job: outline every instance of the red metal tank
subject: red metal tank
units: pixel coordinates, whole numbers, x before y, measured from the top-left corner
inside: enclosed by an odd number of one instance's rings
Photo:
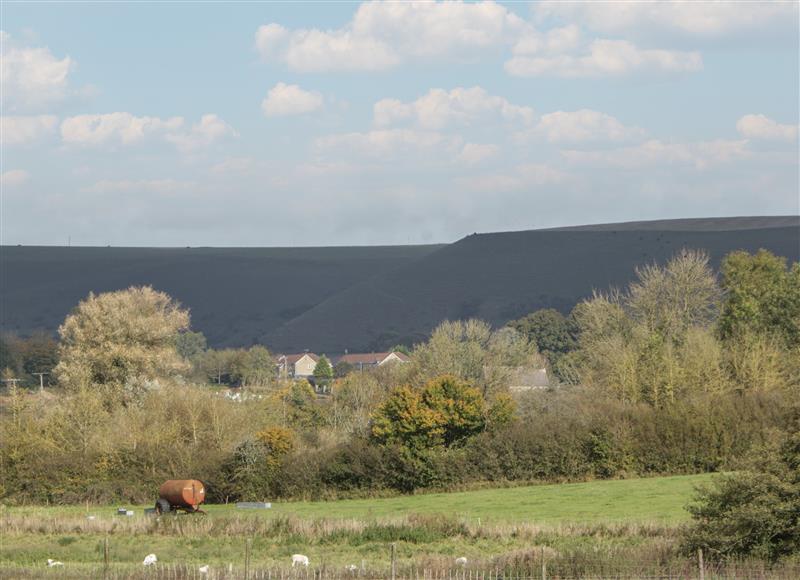
[[[204,502],[205,498],[205,491],[204,484],[197,480],[168,480],[159,487],[159,497],[169,502],[171,506],[188,509],[197,510],[198,506]]]

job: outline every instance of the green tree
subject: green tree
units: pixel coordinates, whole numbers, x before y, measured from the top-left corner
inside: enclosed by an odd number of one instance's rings
[[[189,361],[197,361],[207,349],[207,342],[206,338],[202,332],[195,332],[187,331],[178,334],[176,338],[176,350],[183,358]]]
[[[334,377],[334,371],[328,358],[324,355],[322,355],[315,366],[313,373],[314,378],[317,385],[322,387],[326,387]]]
[[[572,326],[567,318],[556,309],[540,309],[507,324],[529,338],[530,342],[536,345],[540,353],[546,356],[553,362],[551,357],[569,352],[576,347]]]
[[[254,386],[264,386],[269,384],[274,379],[276,374],[275,367],[275,362],[271,353],[264,346],[258,345],[253,345],[247,352],[244,371],[242,372],[243,384]]]
[[[712,558],[722,558],[747,556],[774,561],[800,552],[800,414],[795,410],[794,419],[782,443],[765,452],[759,452],[747,470],[731,475],[719,476],[713,487],[701,489],[696,498],[696,503],[688,507],[695,523],[685,532],[684,546],[687,551],[693,552],[700,547]]]
[[[339,361],[334,365],[333,370],[333,374],[335,378],[343,378],[350,374],[354,369],[353,365],[344,361]]]
[[[147,287],[133,287],[126,290],[104,293],[97,295],[91,294],[76,307],[59,329],[61,340],[60,361],[54,372],[60,384],[73,391],[88,388],[103,390],[110,405],[115,400],[128,403],[138,399],[148,388],[156,386],[161,381],[188,371],[188,367],[175,350],[174,336],[189,326],[189,314],[166,294]]]
[[[372,438],[381,444],[398,444],[417,450],[441,446],[447,447],[460,444],[486,427],[487,409],[483,396],[479,390],[453,376],[443,376],[432,380],[419,390],[409,386],[397,387],[389,397],[376,411],[373,417],[371,432]]]
[[[763,248],[754,255],[741,251],[729,253],[722,262],[722,286],[725,296],[718,324],[719,333],[725,340],[748,333],[776,335],[790,347],[800,346],[800,262],[788,268],[785,258],[776,256]]]

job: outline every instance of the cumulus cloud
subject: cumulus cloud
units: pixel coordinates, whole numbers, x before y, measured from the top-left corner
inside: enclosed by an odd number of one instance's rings
[[[404,103],[395,99],[384,99],[376,103],[373,108],[373,116],[374,124],[379,127],[389,126],[405,121],[410,121],[424,129],[439,129],[453,125],[468,125],[478,120],[485,121],[494,118],[504,121],[526,124],[532,123],[535,117],[533,108],[511,104],[506,98],[491,95],[483,88],[478,86],[470,88],[456,88],[449,91],[442,89],[432,89],[425,95],[410,103]]]
[[[323,105],[324,100],[321,94],[315,91],[307,91],[302,89],[297,85],[290,85],[280,82],[270,89],[266,97],[262,102],[262,110],[267,117],[299,115],[319,110]]]
[[[356,132],[324,136],[316,139],[315,148],[320,151],[329,151],[334,150],[346,153],[355,153],[373,157],[383,157],[403,152],[416,152],[423,150],[439,149],[445,152],[454,153],[461,144],[460,139],[449,137],[437,132],[406,129],[384,129],[365,132]]]
[[[69,56],[58,58],[46,47],[31,47],[19,46],[8,33],[0,30],[0,80],[3,86],[3,105],[13,110],[20,109],[29,109],[50,104],[67,96],[68,88],[68,77],[75,64]]]
[[[193,125],[189,131],[181,133],[171,133],[166,135],[166,140],[174,145],[181,151],[185,153],[192,153],[209,146],[218,141],[228,137],[235,137],[239,135],[231,126],[215,114],[207,114],[202,116],[200,122]]]
[[[620,35],[631,34],[651,34],[655,31],[665,33],[676,33],[705,38],[716,38],[756,31],[772,31],[776,28],[795,26],[797,21],[797,4],[793,2],[678,2],[670,1],[648,2],[583,2],[579,3],[554,1],[536,3],[534,11],[539,20],[554,17],[580,24],[600,33]]]
[[[569,78],[584,77],[622,76],[638,72],[672,73],[701,71],[703,67],[702,56],[697,52],[676,51],[657,49],[642,49],[625,40],[615,40],[600,39],[590,42],[586,53],[577,55],[567,54],[555,54],[531,55],[517,54],[505,63],[505,69],[509,74],[522,77],[553,76]]]
[[[22,184],[29,180],[30,174],[24,170],[15,169],[6,171],[0,174],[0,184],[4,187],[14,187]]]
[[[737,131],[744,137],[748,139],[761,140],[796,141],[798,137],[798,125],[784,124],[780,124],[762,114],[750,114],[744,116],[739,119],[736,125]]]
[[[612,166],[625,169],[635,169],[647,166],[661,165],[686,166],[701,170],[717,164],[722,164],[752,157],[753,153],[748,149],[746,140],[719,140],[685,143],[668,143],[653,139],[638,145],[605,151],[591,151],[563,150],[562,154],[566,160],[577,164],[597,166]]]
[[[19,145],[34,142],[53,133],[57,127],[58,121],[57,117],[53,115],[37,115],[33,116],[3,116],[0,120],[2,127],[2,145]]]
[[[270,62],[284,62],[290,69],[302,72],[361,70],[366,71],[387,69],[409,60],[434,57],[462,59],[505,44],[529,25],[504,7],[493,2],[465,3],[461,2],[423,3],[365,2],[359,6],[351,21],[343,27],[335,30],[303,29],[289,30],[276,23],[260,26],[256,33],[255,44],[263,59]]]
[[[66,143],[81,145],[100,145],[110,143],[114,143],[126,145],[142,141],[147,135],[178,129],[183,125],[183,118],[179,117],[164,119],[153,117],[138,117],[126,112],[115,112],[106,114],[87,114],[70,117],[63,121],[60,128],[62,140]]]
[[[613,116],[597,111],[586,109],[570,112],[558,111],[543,115],[535,128],[534,133],[545,137],[549,142],[558,143],[577,143],[603,141],[623,141],[641,138],[645,132],[639,128],[626,126]]]
[[[497,145],[491,144],[487,144],[465,143],[461,151],[456,158],[458,162],[468,165],[472,165],[479,164],[497,155],[500,149]]]

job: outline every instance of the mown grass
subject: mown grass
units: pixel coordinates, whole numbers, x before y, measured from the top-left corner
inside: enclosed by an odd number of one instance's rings
[[[695,486],[709,482],[712,476],[708,474],[531,486],[447,493],[435,493],[387,498],[343,500],[326,502],[277,502],[268,510],[238,510],[232,505],[204,505],[210,516],[241,515],[270,518],[279,517],[361,519],[405,516],[412,513],[433,514],[491,522],[531,522],[551,524],[565,523],[646,522],[678,523],[689,519],[684,507],[691,499]],[[50,515],[84,514],[88,507],[82,506],[28,506],[7,508],[9,513]],[[100,517],[112,517],[117,506],[89,506],[89,512]],[[137,516],[145,506],[136,506]]]

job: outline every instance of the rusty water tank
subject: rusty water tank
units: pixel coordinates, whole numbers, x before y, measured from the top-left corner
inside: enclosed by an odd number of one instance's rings
[[[168,480],[159,487],[159,497],[167,501],[172,506],[186,509],[197,510],[198,506],[204,502],[205,498],[205,488],[203,483],[197,480]]]

